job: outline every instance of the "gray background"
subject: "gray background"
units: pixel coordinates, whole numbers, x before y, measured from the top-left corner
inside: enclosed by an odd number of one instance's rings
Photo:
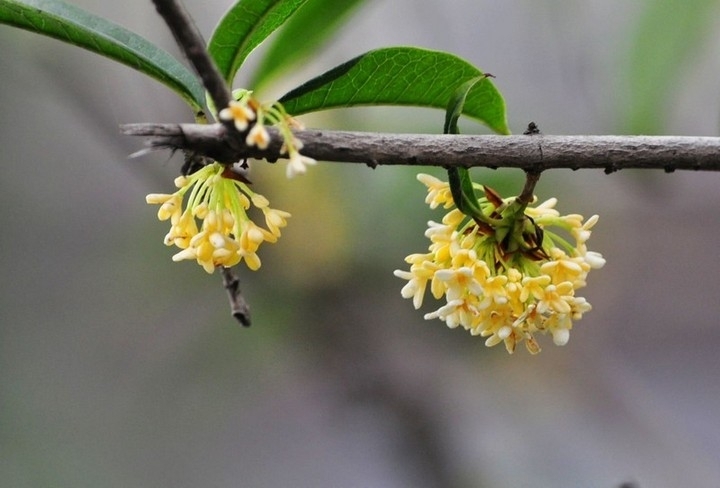
[[[0,30],[0,228],[0,481],[7,487],[370,487],[610,487],[631,481],[642,487],[720,487],[718,240],[718,174],[557,171],[544,175],[536,191],[543,198],[558,196],[563,213],[601,214],[589,247],[603,253],[609,264],[592,274],[584,294],[595,307],[573,330],[568,346],[556,348],[546,339],[540,356],[484,348],[480,339],[423,319],[399,293],[402,282],[391,275],[407,254],[424,250],[424,222],[440,216],[423,205],[424,191],[411,169],[319,164],[305,177],[286,182],[283,165],[254,164],[253,177],[257,190],[294,215],[278,244],[261,249],[262,270],[241,273],[256,324],[241,330],[230,318],[219,276],[209,276],[193,263],[174,264],[161,241],[167,229],[144,202],[145,193],[170,191],[180,160],[161,153],[135,161],[125,158],[142,144],[118,135],[118,123],[191,121],[183,104],[156,82],[90,53],[3,26]],[[367,2],[349,27],[312,61],[260,95],[275,98],[287,88],[366,50],[387,45],[416,45],[453,52],[495,75],[508,104],[511,128],[520,133],[531,119],[547,134],[606,134],[642,130],[627,123],[634,101],[630,54],[646,2],[609,1],[374,1]],[[676,69],[656,130],[667,134],[718,135],[719,28],[715,7],[692,49]],[[310,126],[412,132],[439,132],[444,114],[430,110],[365,109],[321,114],[303,119]],[[77,3],[122,24],[177,53],[167,31],[147,2],[84,1]],[[186,2],[202,30],[208,35],[226,2]],[[475,177],[510,193],[521,188],[521,174],[479,170]],[[483,128],[466,121],[466,132],[482,132]]]

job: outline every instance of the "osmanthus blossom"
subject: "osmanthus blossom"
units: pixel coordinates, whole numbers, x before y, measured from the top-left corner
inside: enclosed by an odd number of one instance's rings
[[[233,122],[236,129],[240,132],[248,131],[246,138],[246,145],[266,149],[270,141],[269,135],[265,127],[267,123],[276,126],[283,140],[283,144],[280,151],[281,154],[286,154],[289,161],[286,172],[288,178],[307,173],[307,165],[316,165],[316,160],[300,154],[302,142],[293,135],[292,129],[301,129],[302,125],[296,120],[288,115],[280,103],[262,104],[252,97],[252,92],[248,90],[236,90],[233,94],[235,98],[229,105],[218,113],[218,119]]]
[[[245,178],[234,172],[230,166],[214,162],[189,175],[176,178],[175,184],[178,189],[174,194],[148,194],[145,201],[150,204],[159,204],[158,217],[161,221],[170,220],[171,227],[164,241],[167,246],[177,246],[181,250],[172,257],[174,261],[195,260],[210,274],[219,266],[231,267],[243,261],[251,270],[256,270],[262,265],[257,253],[261,243],[277,241],[290,216],[288,212],[271,208],[268,200],[263,196],[251,190]],[[281,153],[288,156],[287,176],[292,177],[306,172],[307,166],[317,163],[314,159],[301,155],[302,142],[295,137],[292,128],[300,128],[300,124],[287,114],[279,103],[265,105],[256,101],[249,90],[236,90],[233,94],[235,99],[218,113],[218,118],[232,123],[238,131],[246,134],[246,145],[266,149],[271,141],[265,124],[276,126],[283,141]],[[257,225],[247,214],[252,206],[263,213],[266,228]]]
[[[579,320],[591,307],[586,299],[576,295],[577,290],[585,286],[589,270],[603,267],[605,261],[601,254],[588,250],[586,244],[598,219],[597,214],[587,220],[576,214],[562,216],[555,208],[557,200],[553,198],[537,205],[519,205],[515,198],[503,199],[490,189],[484,188],[486,196],[477,200],[484,218],[470,218],[456,207],[448,183],[426,174],[419,174],[418,179],[429,188],[426,203],[432,208],[441,207],[448,211],[440,223],[430,221],[425,234],[431,243],[427,253],[410,254],[406,259],[410,271],[396,270],[394,275],[407,281],[401,292],[404,298],[412,298],[414,307],[421,308],[428,287],[435,300],[445,298],[445,303],[436,310],[425,315],[425,320],[440,319],[450,328],[461,326],[472,334],[486,337],[485,344],[490,347],[502,343],[511,354],[522,341],[531,354],[541,351],[535,336],[549,333],[556,345],[566,345],[574,321]],[[569,239],[559,235],[562,231]]]
[[[290,214],[281,210],[271,208],[268,200],[263,196],[254,192],[229,167],[213,162],[190,175],[177,177],[174,183],[179,190],[172,194],[148,194],[145,201],[150,204],[159,204],[158,217],[161,221],[170,220],[171,227],[163,242],[168,246],[176,246],[181,250],[172,257],[174,261],[195,260],[210,274],[217,266],[231,267],[244,260],[249,269],[256,270],[262,265],[256,252],[263,242],[275,243],[281,234],[280,229],[286,226]],[[259,226],[246,213],[252,206],[262,212],[267,229]]]

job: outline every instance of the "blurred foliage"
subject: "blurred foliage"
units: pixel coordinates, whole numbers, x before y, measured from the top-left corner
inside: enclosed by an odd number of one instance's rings
[[[99,54],[126,65],[156,79],[176,92],[196,111],[202,106],[203,90],[195,75],[185,68],[180,62],[163,50],[140,36],[114,23],[60,0],[47,1],[25,0],[0,0],[0,22],[33,32],[49,36]]]
[[[666,130],[669,109],[686,75],[686,70],[690,68],[711,32],[713,20],[717,18],[719,2],[715,0],[646,0],[637,24],[633,30],[628,65],[629,90],[621,113],[624,119],[624,131],[633,134],[658,134]]]
[[[327,41],[340,30],[345,22],[349,21],[353,12],[366,0],[308,0],[283,26],[264,54],[258,67],[255,71],[249,86],[258,91],[280,74],[288,71],[312,56],[317,56],[320,50]]]

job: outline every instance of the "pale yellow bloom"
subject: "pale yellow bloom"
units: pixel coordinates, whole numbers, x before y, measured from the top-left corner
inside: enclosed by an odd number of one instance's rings
[[[279,237],[281,233],[280,229],[285,227],[287,224],[287,220],[291,215],[287,212],[281,210],[269,208],[262,208],[266,225],[270,231],[274,236]]]
[[[286,176],[289,178],[294,178],[295,176],[305,174],[307,171],[307,166],[316,164],[316,160],[302,155],[299,152],[295,151],[291,152],[286,170]]]
[[[236,129],[241,132],[245,131],[248,127],[250,122],[256,119],[256,114],[254,110],[248,106],[247,100],[237,101],[230,101],[229,106],[221,110],[218,115],[220,120],[229,121],[233,121]]]
[[[432,209],[436,208],[440,206],[447,208],[454,206],[453,200],[449,184],[433,176],[425,174],[419,174],[417,179],[428,187],[428,194],[425,201]]]
[[[270,141],[270,137],[267,131],[263,125],[257,122],[248,133],[246,140],[246,144],[249,146],[256,146],[262,150],[267,149]]]
[[[171,220],[171,227],[164,241],[166,245],[179,247],[180,251],[173,256],[173,261],[194,260],[210,274],[219,266],[231,267],[244,260],[250,269],[255,270],[262,264],[256,252],[263,242],[275,243],[281,234],[280,229],[286,226],[290,213],[270,208],[268,200],[263,196],[252,191],[246,184],[235,177],[229,169],[218,163],[213,163],[188,176],[179,177],[175,181],[178,191],[172,195],[160,194],[150,194],[145,198],[148,203],[161,205],[158,215],[159,220]],[[251,220],[246,212],[253,204],[263,212],[269,230],[260,227]]]
[[[289,160],[286,172],[288,178],[307,173],[307,166],[316,164],[316,160],[300,154],[303,144],[294,134],[293,129],[303,129],[302,124],[287,114],[279,102],[264,104],[253,98],[251,90],[237,90],[232,93],[236,99],[230,102],[228,107],[223,108],[218,114],[219,119],[228,122],[232,121],[236,129],[240,132],[247,131],[245,142],[248,146],[255,146],[262,150],[267,149],[271,141],[270,136],[266,128],[266,123],[276,127],[283,142],[280,153],[286,156]]]
[[[556,345],[566,345],[574,321],[578,320],[592,308],[585,298],[576,296],[577,290],[585,286],[588,271],[604,266],[605,260],[599,253],[587,250],[586,243],[598,219],[596,215],[584,222],[582,216],[575,214],[563,216],[555,209],[557,202],[554,198],[525,209],[524,215],[510,213],[514,200],[506,198],[497,209],[485,197],[478,200],[479,207],[501,222],[506,209],[511,219],[521,219],[507,222],[502,238],[496,238],[489,224],[480,225],[455,208],[448,184],[428,175],[419,175],[418,179],[428,187],[427,204],[433,208],[441,206],[448,210],[441,223],[429,222],[425,235],[430,242],[427,254],[411,254],[405,260],[411,265],[409,271],[395,270],[395,276],[408,281],[400,292],[404,298],[412,298],[415,308],[420,308],[429,282],[432,296],[445,301],[438,309],[425,315],[426,320],[441,319],[450,328],[461,326],[474,335],[485,337],[487,347],[503,343],[508,352],[513,352],[520,342],[533,355],[541,350],[534,335],[549,334]],[[553,228],[562,229],[574,239],[574,244],[552,232]],[[527,222],[525,214],[534,220]]]

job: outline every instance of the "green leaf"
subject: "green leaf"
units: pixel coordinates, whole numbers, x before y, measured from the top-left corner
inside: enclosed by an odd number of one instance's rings
[[[444,134],[459,134],[460,132],[457,123],[463,111],[469,93],[476,85],[488,79],[488,75],[483,75],[472,78],[465,82],[456,89],[448,103],[446,111],[446,117],[443,130]]]
[[[295,13],[280,30],[265,54],[258,68],[254,73],[250,86],[256,90],[282,72],[291,68],[310,56],[317,53],[323,43],[327,41],[350,16],[350,14],[365,0],[308,0],[306,4]],[[302,38],[302,42],[297,41]]]
[[[478,204],[478,198],[474,191],[473,185],[468,168],[453,167],[448,168],[448,181],[453,199],[456,206],[462,213],[481,221],[487,220]]]
[[[280,100],[288,113],[295,115],[326,109],[364,105],[401,105],[431,107],[445,109],[454,92],[459,85],[475,77],[482,76],[482,72],[467,62],[451,54],[412,47],[394,47],[371,51],[349,61],[311,80],[283,96]],[[508,134],[504,100],[491,81],[486,80],[475,85],[468,93],[464,104],[463,113],[484,123],[497,133]]]
[[[469,168],[451,167],[448,170],[449,184],[456,207],[465,214],[481,221],[487,220],[480,207],[469,172]],[[455,90],[447,106],[443,133],[448,134],[460,134],[457,123],[462,113],[469,94],[477,85],[488,81],[486,75],[481,75],[466,81]]]
[[[0,0],[0,22],[26,30],[45,35],[81,47],[129,66],[159,81],[177,92],[195,111],[199,111],[203,105],[204,91],[194,75],[177,60],[169,54],[142,37],[116,24],[59,0]]]
[[[208,45],[209,52],[226,82],[231,86],[237,72],[249,54],[274,31],[284,23],[299,8],[308,0],[238,0],[223,17],[213,33]]]
[[[689,62],[696,61],[700,43],[713,33],[712,27],[717,15],[717,0],[657,0],[647,2],[634,34],[630,51],[629,64],[630,99],[623,102],[627,132],[649,134],[665,132],[668,112],[673,101],[673,96],[682,85]]]

